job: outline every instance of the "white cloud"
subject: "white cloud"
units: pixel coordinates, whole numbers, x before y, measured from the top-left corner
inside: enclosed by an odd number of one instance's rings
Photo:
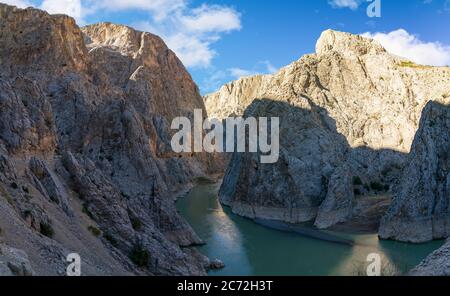
[[[333,6],[331,7],[338,8],[350,8],[351,10],[355,10],[359,7],[360,1],[361,0],[329,0],[329,4]]]
[[[373,38],[382,44],[389,52],[406,58],[416,63],[425,65],[442,66],[450,65],[450,45],[445,45],[439,42],[427,42],[420,40],[418,36],[409,33],[403,29],[398,30],[387,33],[370,33],[370,32],[362,34],[364,37]]]
[[[192,35],[188,33],[176,33],[165,36],[165,40],[170,48],[172,49],[183,62],[185,66],[190,67],[208,67],[211,63],[212,59],[216,56],[216,52],[211,48],[211,42],[204,40],[198,36]]]
[[[239,30],[241,27],[240,18],[240,14],[235,11],[234,9],[227,7],[215,5],[210,6],[205,4],[193,10],[190,15],[185,15],[180,17],[180,22],[184,25],[186,30],[193,32],[229,32],[235,30]]]
[[[210,75],[207,76],[202,82],[200,86],[202,93],[209,93],[217,90],[221,86],[230,81],[239,79],[239,78],[257,75],[260,74],[271,74],[279,70],[269,61],[266,60],[258,62],[252,69],[245,69],[237,67],[230,68],[226,70],[222,70],[210,71]]]
[[[26,8],[31,6],[33,5],[29,2],[25,0],[2,0],[1,2],[6,4],[16,6],[20,8]]]
[[[151,32],[160,35],[183,62],[187,67],[196,68],[206,68],[210,66],[213,59],[217,54],[212,46],[216,42],[225,34],[237,30],[241,30],[240,14],[232,8],[225,6],[203,4],[200,7],[189,10],[187,6],[182,7],[160,19],[152,21],[137,22],[132,25],[138,29]]]
[[[133,9],[142,10],[152,13],[152,15],[156,20],[160,20],[165,18],[170,14],[186,7],[186,0],[89,0],[87,4],[88,5],[95,8],[95,10],[119,11],[124,10],[129,10]]]
[[[278,67],[277,69],[270,61],[266,60],[267,61],[261,61],[260,63],[264,65],[265,65],[266,69],[266,73],[269,74],[271,74],[278,71]]]
[[[252,76],[258,74],[258,72],[252,70],[248,70],[239,68],[230,68],[228,70],[231,75],[232,76],[236,78],[246,77],[248,76]]]
[[[51,14],[65,14],[70,16],[76,19],[80,23],[84,23],[83,18],[83,10],[82,5],[80,0],[44,0],[39,8],[45,10]]]
[[[257,63],[254,68],[249,70],[250,69],[234,68],[230,68],[227,70],[230,75],[235,79],[240,79],[238,78],[262,74],[271,74],[279,70],[270,62],[271,61],[265,60]]]

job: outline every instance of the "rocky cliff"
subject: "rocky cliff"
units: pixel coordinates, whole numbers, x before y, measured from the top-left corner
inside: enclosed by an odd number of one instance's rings
[[[51,15],[36,9],[22,9],[0,4],[0,226],[2,238],[6,245],[26,251],[34,273],[44,275],[65,274],[67,254],[74,252],[81,254],[83,275],[153,274],[158,275],[203,275],[209,261],[192,249],[179,247],[202,243],[191,228],[177,213],[174,204],[177,191],[185,189],[193,177],[205,174],[209,166],[207,156],[172,155],[170,147],[170,123],[175,116],[191,116],[194,109],[205,109],[197,87],[180,61],[159,37],[127,27],[105,23],[90,26],[80,29],[72,18],[62,15]]]
[[[446,244],[431,254],[419,264],[419,265],[409,272],[409,275],[414,276],[450,276],[450,240],[448,240]]]
[[[420,122],[420,126],[413,143],[407,166],[404,171],[399,190],[388,212],[381,222],[380,234],[382,238],[413,242],[417,243],[450,237],[450,107],[448,100],[442,100],[442,104],[437,101],[430,102],[425,108]]]
[[[400,176],[409,160],[409,154],[425,105],[434,100],[447,104],[450,100],[450,68],[422,66],[390,54],[376,41],[351,34],[328,30],[321,34],[316,46],[316,53],[305,56],[274,74],[244,78],[223,86],[219,91],[204,98],[207,110],[211,117],[222,118],[234,115],[280,117],[280,160],[276,165],[260,164],[258,155],[234,153],[219,194],[222,202],[232,207],[234,212],[247,217],[280,220],[292,223],[313,221],[318,228],[328,228],[346,222],[364,221],[365,216],[371,215],[370,228],[377,230],[379,221],[389,205],[390,197],[401,191]],[[428,206],[434,205],[433,198],[427,198]],[[373,200],[369,209],[366,204],[369,199]],[[441,193],[438,199],[446,199]],[[445,125],[440,132],[446,133]]]

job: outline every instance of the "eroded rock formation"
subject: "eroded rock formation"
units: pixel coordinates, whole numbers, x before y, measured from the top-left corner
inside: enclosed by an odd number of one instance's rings
[[[174,205],[177,191],[185,189],[194,176],[206,175],[209,161],[206,155],[187,156],[171,154],[170,143],[171,136],[170,123],[175,116],[191,116],[194,109],[205,109],[197,87],[180,61],[159,37],[127,27],[105,23],[90,26],[80,29],[72,18],[62,15],[51,15],[36,9],[22,9],[0,4],[0,223],[5,242],[27,252],[35,273],[47,275],[64,274],[67,254],[74,252],[81,254],[84,275],[150,274],[161,275],[203,275],[210,262],[194,250],[179,247],[202,243],[187,223],[178,214]]]
[[[380,237],[388,239],[393,239],[417,243],[450,237],[450,104],[431,102],[425,107],[418,131],[415,138],[409,158],[408,164],[404,171],[399,192],[393,201],[392,205],[382,221],[380,229]]]
[[[278,164],[259,164],[257,155],[235,153],[228,167],[220,193],[221,202],[232,207],[235,213],[252,218],[274,219],[294,223],[313,221],[318,228],[326,228],[364,216],[366,197],[376,195],[386,199],[400,191],[398,184],[404,168],[409,162],[408,156],[425,105],[433,100],[449,104],[450,98],[450,68],[421,66],[390,54],[376,41],[351,34],[328,30],[323,33],[317,43],[315,54],[307,55],[274,74],[244,78],[223,86],[219,91],[204,98],[210,117],[222,118],[235,115],[280,117],[280,136],[281,156]],[[389,201],[381,203],[383,210],[378,210],[372,229],[376,230],[380,219],[388,205]]]
[[[447,241],[447,243],[439,249],[432,253],[417,266],[409,272],[409,275],[414,276],[450,276],[450,241]]]

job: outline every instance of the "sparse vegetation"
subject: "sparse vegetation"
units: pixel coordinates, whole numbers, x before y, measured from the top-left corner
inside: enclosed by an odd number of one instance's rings
[[[374,191],[379,192],[383,191],[384,187],[382,184],[376,181],[370,183],[370,188]]]
[[[109,233],[104,233],[103,237],[109,242],[112,246],[117,247],[117,242],[115,238]]]
[[[129,209],[127,209],[128,215],[132,226],[135,231],[140,231],[142,229],[142,225],[143,225],[141,220]]]
[[[11,188],[15,190],[18,189],[18,184],[16,182],[12,182],[10,185]]]
[[[52,238],[54,235],[54,231],[52,227],[49,223],[41,222],[40,225],[40,232],[41,234],[50,238]]]
[[[29,191],[28,187],[24,186],[22,186],[22,188],[23,192],[28,193],[29,193]]]
[[[94,236],[99,237],[101,235],[101,231],[97,228],[93,226],[89,226],[88,229]]]
[[[142,243],[136,243],[130,253],[130,258],[134,264],[135,264],[140,267],[144,267],[148,265],[149,261],[149,256],[148,251],[143,248],[141,244]]]
[[[403,61],[399,63],[398,66],[402,67],[417,68],[429,68],[430,66],[423,65],[419,65],[411,61]]]
[[[383,169],[383,171],[381,173],[383,177],[385,177],[391,172],[391,168],[390,167],[388,168]]]
[[[93,219],[94,218],[92,213],[89,209],[89,204],[86,202],[83,203],[82,212],[85,213],[89,218]]]
[[[362,185],[363,184],[361,178],[359,176],[355,176],[353,179],[353,185],[358,186]]]
[[[135,231],[140,231],[142,228],[142,223],[140,219],[136,217],[130,217],[130,219],[132,226]]]
[[[202,185],[213,184],[214,182],[214,181],[207,177],[203,176],[199,177],[196,177],[194,181],[198,184]]]
[[[31,216],[32,216],[32,214],[30,210],[25,210],[24,209],[23,214],[24,219],[26,219]]]

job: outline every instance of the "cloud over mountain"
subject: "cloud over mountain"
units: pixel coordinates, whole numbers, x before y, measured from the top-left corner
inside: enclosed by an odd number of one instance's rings
[[[439,42],[427,42],[422,40],[416,35],[410,33],[403,29],[399,29],[388,33],[377,32],[373,33],[368,32],[361,35],[362,36],[375,39],[383,45],[389,52],[409,59],[419,64],[437,66],[443,66],[450,65],[450,45],[443,44]]]

